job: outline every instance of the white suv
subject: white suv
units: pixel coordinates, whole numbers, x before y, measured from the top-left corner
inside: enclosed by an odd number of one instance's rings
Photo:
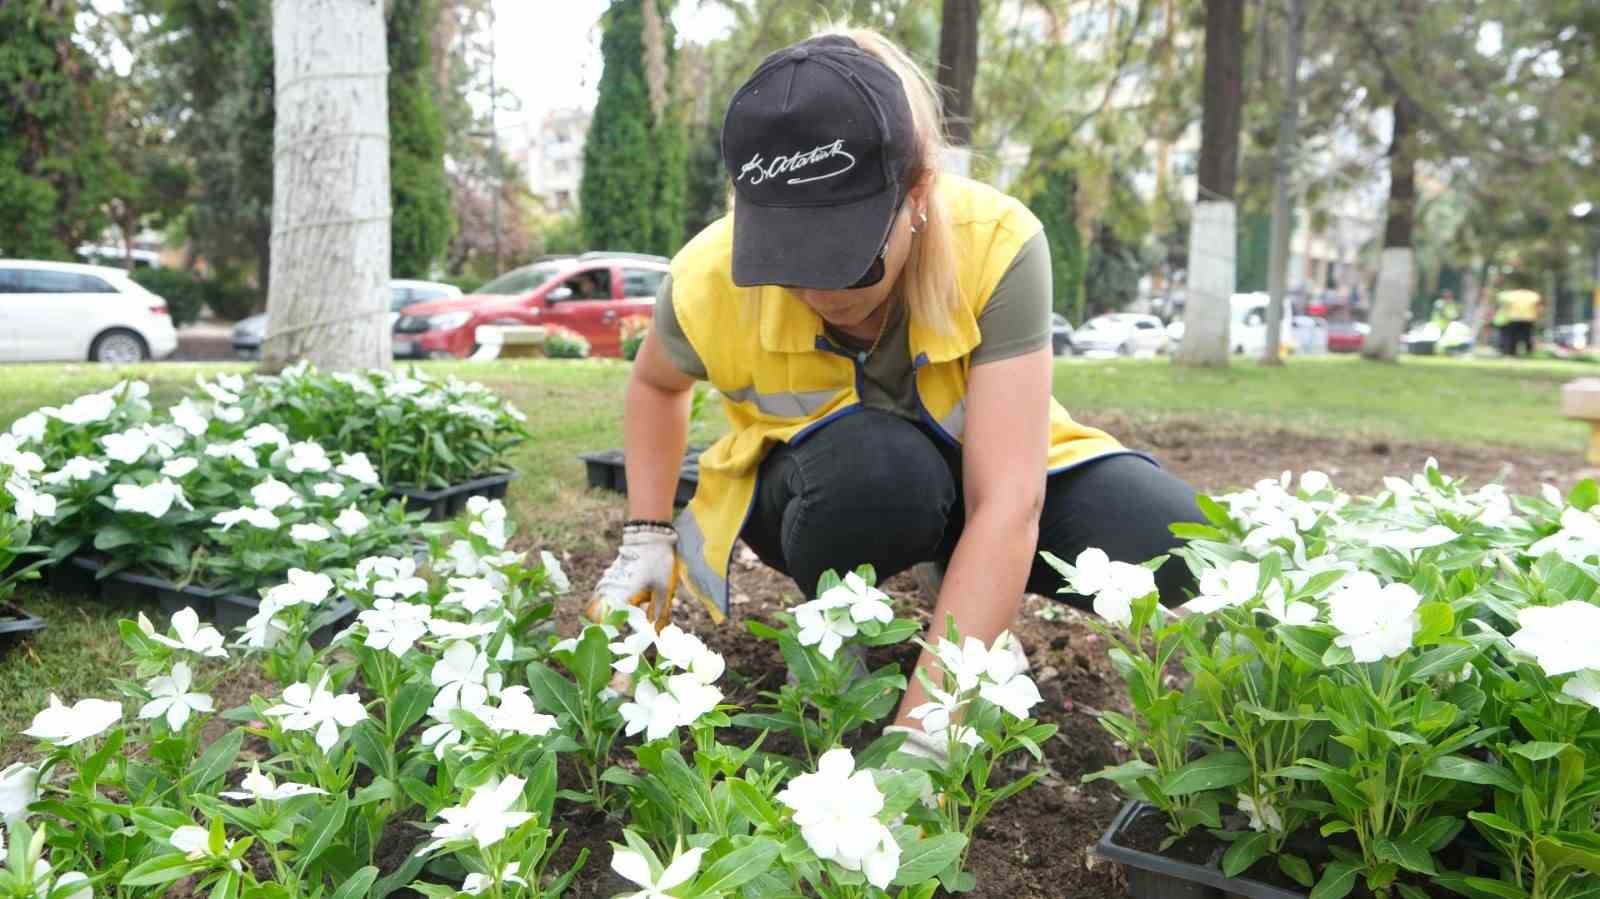
[[[0,259],[0,362],[29,361],[89,361],[127,363],[170,356],[177,348],[177,339],[166,301],[131,280],[125,270],[107,267],[42,261]]]

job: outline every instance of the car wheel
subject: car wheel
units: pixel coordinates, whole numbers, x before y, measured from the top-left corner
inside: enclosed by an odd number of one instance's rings
[[[148,347],[139,335],[126,329],[114,329],[103,333],[95,338],[89,351],[89,361],[114,364],[129,364],[144,361],[150,358]]]

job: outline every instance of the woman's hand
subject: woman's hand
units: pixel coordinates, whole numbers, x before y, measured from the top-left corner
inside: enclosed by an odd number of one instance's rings
[[[973,367],[969,375],[962,449],[965,526],[947,570],[926,639],[932,644],[945,634],[947,617],[952,617],[962,637],[977,637],[987,645],[1013,624],[1037,547],[1039,519],[1044,497],[1049,434],[1052,360],[1048,346],[1034,352]],[[918,726],[906,713],[926,700],[920,682],[910,681],[895,724]],[[935,670],[936,659],[925,651],[917,664]]]

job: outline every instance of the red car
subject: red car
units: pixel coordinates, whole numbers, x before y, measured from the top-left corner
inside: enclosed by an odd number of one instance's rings
[[[1362,350],[1365,338],[1370,329],[1367,323],[1342,321],[1340,322],[1330,322],[1328,326],[1328,352],[1333,353],[1356,353]]]
[[[573,258],[544,261],[516,269],[485,284],[471,295],[406,306],[394,327],[393,344],[396,358],[465,358],[474,352],[476,328],[483,325],[504,324],[562,325],[587,338],[593,356],[621,356],[620,322],[631,315],[651,315],[658,289],[668,273],[668,259],[640,254],[595,252]]]

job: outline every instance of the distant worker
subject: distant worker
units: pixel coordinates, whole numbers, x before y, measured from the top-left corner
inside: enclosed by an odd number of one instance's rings
[[[1497,296],[1498,311],[1495,322],[1500,326],[1501,349],[1505,356],[1516,356],[1520,345],[1529,356],[1533,351],[1533,337],[1534,327],[1541,314],[1543,302],[1539,294],[1530,288],[1531,278],[1520,272],[1513,272],[1505,279],[1511,288],[1500,292]]]
[[[1432,308],[1432,323],[1443,330],[1460,317],[1459,307],[1451,290],[1446,289],[1441,291]]]

